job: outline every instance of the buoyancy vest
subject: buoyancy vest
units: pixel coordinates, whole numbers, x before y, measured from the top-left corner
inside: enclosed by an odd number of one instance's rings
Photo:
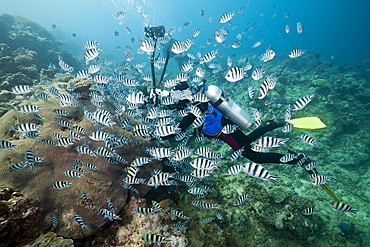
[[[221,131],[223,127],[221,123],[222,115],[219,111],[210,104],[208,104],[208,108],[206,112],[205,113],[205,121],[203,125],[202,132],[210,136],[216,136]]]

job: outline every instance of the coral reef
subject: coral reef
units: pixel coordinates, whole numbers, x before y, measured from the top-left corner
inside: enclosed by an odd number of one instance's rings
[[[107,208],[107,198],[113,202],[117,212],[125,205],[127,199],[128,191],[119,184],[126,174],[122,171],[125,165],[111,165],[101,157],[95,157],[87,155],[79,155],[73,148],[78,145],[82,145],[83,141],[77,141],[75,145],[68,148],[51,146],[41,142],[41,139],[24,139],[24,135],[9,130],[8,125],[13,125],[19,123],[31,122],[40,123],[36,120],[19,112],[9,111],[0,118],[2,124],[0,128],[0,139],[6,139],[19,146],[15,149],[0,149],[0,162],[7,165],[1,166],[0,171],[3,175],[1,186],[11,186],[21,191],[36,205],[42,209],[42,213],[37,225],[41,229],[51,228],[51,218],[54,213],[60,221],[55,231],[60,235],[69,238],[81,238],[92,234],[102,226],[109,222],[96,212],[96,207]],[[40,106],[44,109],[38,113],[45,118],[41,132],[42,138],[49,139],[53,133],[59,133],[66,136],[65,130],[58,125],[56,121],[63,119],[52,112],[57,106],[57,99],[51,99],[47,101],[31,102]],[[22,170],[11,174],[8,168],[13,164],[23,160],[25,149],[33,147],[36,157],[46,157],[45,161],[36,165],[33,171]],[[71,160],[77,158],[84,162],[91,163],[97,166],[101,171],[91,171],[80,178],[70,179],[62,175],[63,171],[72,169]],[[129,161],[133,160],[134,156],[144,155],[142,148],[154,144],[144,141],[138,146],[131,142],[117,149],[117,153]],[[68,120],[74,124],[84,128],[89,134],[97,129],[88,120],[83,118],[82,110],[76,111],[70,109],[72,118]],[[139,172],[140,177],[148,178],[153,170],[161,167],[160,162],[152,162]],[[59,190],[51,188],[54,181],[74,180],[71,187]],[[90,231],[82,228],[72,217],[76,213],[81,216],[87,226],[93,230]],[[135,186],[142,196],[146,194],[150,187],[143,185]],[[81,190],[85,190],[91,203],[90,207],[81,199]],[[97,147],[105,144],[101,142],[91,141],[90,145],[93,150]],[[115,133],[122,133],[128,135],[126,131],[115,126],[111,131]],[[24,99],[23,104],[32,104]],[[81,103],[87,103],[83,99]]]
[[[64,239],[63,237],[59,237],[53,232],[49,232],[47,233],[42,235],[35,240],[31,242],[26,245],[23,246],[25,247],[72,247],[74,242],[72,239]]]
[[[38,207],[30,203],[29,199],[25,198],[21,193],[17,192],[12,189],[8,187],[4,187],[0,189],[0,246],[14,246],[19,245],[28,241],[38,236],[40,231],[36,227],[36,223],[40,215],[40,211]]]

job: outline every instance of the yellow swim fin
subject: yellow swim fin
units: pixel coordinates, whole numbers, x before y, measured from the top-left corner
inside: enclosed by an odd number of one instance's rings
[[[317,117],[302,117],[304,118],[292,119],[288,122],[291,124],[293,124],[294,128],[303,129],[315,129],[324,128],[327,126]]]

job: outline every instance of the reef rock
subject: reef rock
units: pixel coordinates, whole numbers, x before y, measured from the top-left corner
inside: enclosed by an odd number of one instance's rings
[[[123,170],[128,164],[117,163],[115,166],[107,162],[104,158],[99,156],[95,157],[89,155],[77,153],[74,147],[84,145],[84,140],[77,141],[70,147],[56,147],[43,143],[41,139],[51,139],[52,133],[58,133],[68,137],[67,130],[58,125],[57,121],[63,119],[83,128],[89,133],[96,131],[96,127],[88,120],[83,117],[83,111],[79,108],[68,108],[74,118],[63,118],[52,112],[55,108],[61,108],[57,106],[58,99],[50,99],[46,101],[42,100],[38,102],[25,100],[23,104],[33,104],[42,106],[42,110],[37,113],[44,118],[40,132],[42,137],[35,139],[25,139],[25,135],[10,130],[8,126],[23,123],[42,123],[29,116],[11,110],[0,118],[0,140],[7,140],[19,146],[14,149],[0,149],[0,160],[1,185],[15,188],[23,193],[36,205],[43,210],[38,223],[38,227],[43,230],[52,227],[52,215],[56,215],[59,222],[55,232],[67,238],[82,238],[92,234],[101,227],[110,221],[98,213],[96,208],[109,208],[107,204],[108,198],[113,203],[117,213],[121,210],[127,201],[128,191],[120,185],[126,174]],[[154,145],[153,142],[138,138],[139,146],[130,141],[121,147],[115,149],[120,156],[129,162],[133,160],[135,156],[145,156],[142,148]],[[44,162],[36,163],[33,170],[23,169],[16,172],[10,172],[9,167],[16,163],[23,161],[26,150],[32,146],[35,156],[45,158]],[[79,159],[85,163],[91,163],[98,167],[99,171],[91,170],[79,164],[84,170],[89,171],[81,177],[71,178],[62,175],[65,170],[73,170],[71,159]],[[153,170],[162,168],[160,162],[154,161],[141,169],[138,174],[139,177],[148,178]],[[72,186],[62,189],[53,189],[52,184],[57,181],[74,181]],[[115,125],[112,129],[107,128],[103,131],[114,133],[121,133],[128,137],[131,133]],[[82,134],[84,138],[88,140],[90,149],[94,150],[99,146],[105,146],[103,141],[97,142]],[[139,196],[143,196],[152,188],[143,184],[133,186],[140,192]],[[73,214],[77,214],[82,217],[83,221],[92,231],[84,229],[74,220]],[[80,195],[82,190],[87,193],[88,205]],[[82,104],[89,101],[81,100]]]
[[[15,246],[28,241],[38,235],[38,230],[36,227],[36,222],[40,215],[40,211],[38,207],[30,203],[29,199],[25,198],[21,193],[17,192],[12,189],[8,187],[5,187],[0,190],[0,246]]]

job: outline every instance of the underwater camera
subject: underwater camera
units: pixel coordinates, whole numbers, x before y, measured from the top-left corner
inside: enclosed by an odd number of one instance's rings
[[[165,36],[165,27],[163,26],[156,26],[154,27],[145,27],[144,30],[145,37],[148,38],[156,39]]]

